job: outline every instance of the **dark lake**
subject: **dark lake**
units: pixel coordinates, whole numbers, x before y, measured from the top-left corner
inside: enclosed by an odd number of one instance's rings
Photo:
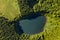
[[[39,33],[43,31],[46,20],[45,16],[35,15],[37,14],[33,14],[28,16],[21,18],[23,19],[19,21],[19,24],[24,33],[29,34],[34,34]]]
[[[19,21],[20,24],[19,24],[22,28],[25,33],[29,34],[33,34],[37,33],[42,32],[44,27],[45,21],[46,20],[44,16],[40,16],[34,19],[29,20],[27,19]]]
[[[20,34],[24,33],[29,34],[36,34],[42,32],[44,30],[44,26],[46,22],[46,17],[38,14],[30,14],[30,15],[23,17],[20,19],[18,19],[20,20],[15,23],[15,28],[14,28],[16,32],[16,33]]]

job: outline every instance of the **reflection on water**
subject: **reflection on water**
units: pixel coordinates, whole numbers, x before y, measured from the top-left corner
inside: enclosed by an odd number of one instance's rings
[[[42,32],[45,24],[46,20],[45,16],[41,16],[33,14],[34,15],[29,15],[29,16],[22,18],[24,19],[19,21],[19,25],[21,26],[23,31],[24,31],[24,33],[30,34],[34,34]]]
[[[46,22],[46,17],[41,15],[32,13],[33,14],[31,14],[27,16],[23,17],[17,21],[15,23],[15,27],[14,28],[16,32],[16,33],[20,34],[24,33],[29,34],[34,34],[42,32],[44,28],[44,26]]]
[[[16,24],[14,26],[16,27],[14,27],[16,34],[17,32],[20,36],[23,32],[24,33],[22,29],[21,30],[21,26],[20,26],[18,21],[13,23]]]

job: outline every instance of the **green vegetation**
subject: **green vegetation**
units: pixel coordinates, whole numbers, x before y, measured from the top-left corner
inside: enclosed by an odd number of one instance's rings
[[[17,0],[12,0],[14,1],[10,0],[0,0],[0,16],[2,16],[10,20],[14,20],[14,18],[19,16],[20,13]]]
[[[25,3],[26,1],[23,0],[19,0],[19,1],[22,1],[22,3],[21,2],[18,2],[18,0],[0,0],[0,40],[60,40],[60,19],[59,19],[60,18],[60,0],[44,0],[42,1],[42,0],[39,0],[38,3],[34,4],[34,6],[32,7],[29,6],[29,5],[27,5],[28,3]],[[22,35],[20,35],[15,32],[15,30],[14,30],[14,23],[11,24],[8,23],[14,21],[15,17],[17,21],[18,17],[20,17],[28,14],[29,13],[34,11],[34,12],[42,12],[43,11],[47,12],[43,15],[46,16],[46,19],[48,19],[46,20],[46,23],[44,27],[44,31],[38,34],[35,34],[35,35],[28,35],[28,34],[25,34],[23,33]],[[25,7],[23,9],[21,7]],[[7,21],[10,20],[10,21]],[[20,3],[18,4],[18,3]],[[21,5],[21,4],[23,4]],[[26,13],[24,14],[24,13]],[[7,18],[5,19],[5,18]],[[28,1],[27,1],[28,2]],[[20,5],[19,4],[20,4]],[[22,6],[23,5],[23,6]]]
[[[14,24],[11,24],[6,18],[2,17],[0,17],[0,40],[14,40],[14,39],[18,40],[19,39],[15,37],[18,37],[18,33],[17,35],[16,32],[14,30]]]

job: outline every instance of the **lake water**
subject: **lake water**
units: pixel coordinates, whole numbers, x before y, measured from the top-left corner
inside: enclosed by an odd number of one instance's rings
[[[34,34],[39,33],[43,31],[46,20],[45,16],[32,15],[31,15],[27,17],[26,17],[22,20],[19,21],[19,25],[20,25],[22,30],[23,30],[24,33],[29,34]]]

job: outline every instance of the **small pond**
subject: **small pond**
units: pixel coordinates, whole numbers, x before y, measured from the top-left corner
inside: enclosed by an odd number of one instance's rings
[[[46,20],[45,16],[41,16],[33,14],[34,15],[29,15],[29,16],[22,18],[24,19],[19,21],[19,25],[20,25],[22,30],[23,30],[24,33],[29,34],[34,34],[39,33],[43,31]]]

